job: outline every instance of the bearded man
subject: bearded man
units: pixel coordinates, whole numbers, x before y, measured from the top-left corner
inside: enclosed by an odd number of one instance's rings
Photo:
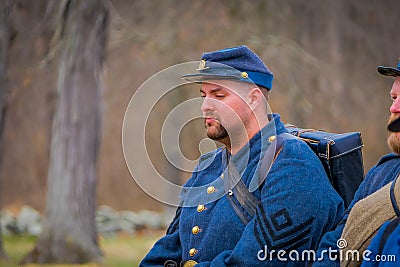
[[[320,243],[319,248],[317,253],[318,259],[313,266],[340,266],[340,260],[347,262],[340,253],[340,249],[344,250],[348,242],[340,238],[342,234],[349,216],[350,212],[356,203],[377,191],[394,180],[400,172],[400,132],[392,132],[389,127],[389,134],[387,140],[389,146],[393,152],[382,157],[378,162],[368,173],[356,192],[353,200],[347,209],[341,221],[334,231],[326,233]],[[400,117],[400,58],[397,67],[391,67],[379,66],[377,69],[380,74],[385,76],[394,77],[394,82],[391,89],[390,94],[392,101],[390,108],[391,117],[390,115],[389,123],[393,122],[396,118]],[[326,253],[333,251],[336,253]]]
[[[271,114],[268,108],[268,94],[272,87],[273,74],[258,56],[245,45],[211,52],[203,54],[197,72],[183,76],[186,80],[201,84],[200,93],[203,100],[201,107],[208,137],[223,144],[223,147],[202,156],[190,179],[185,184],[181,194],[182,204],[178,207],[176,215],[165,236],[158,241],[141,262],[140,267],[155,266],[211,267],[236,266],[305,266],[309,259],[301,257],[304,253],[316,249],[323,234],[333,228],[343,215],[343,202],[331,185],[319,159],[306,143],[296,138],[288,138],[286,130],[278,114]],[[282,140],[281,146],[277,144],[278,140]],[[249,201],[253,197],[257,201]],[[268,162],[272,163],[269,169]],[[249,194],[244,194],[246,189]]]

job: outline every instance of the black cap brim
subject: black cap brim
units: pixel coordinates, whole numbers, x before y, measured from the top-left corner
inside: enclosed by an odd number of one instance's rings
[[[400,70],[396,68],[381,66],[380,65],[377,69],[379,73],[385,76],[390,76],[395,77],[400,76]]]
[[[392,132],[400,132],[400,118],[397,118],[397,119],[391,122],[388,126],[388,130]]]
[[[204,74],[188,74],[182,76],[183,79],[190,82],[200,83],[204,81],[217,80],[239,80],[241,79],[234,75],[228,75]]]

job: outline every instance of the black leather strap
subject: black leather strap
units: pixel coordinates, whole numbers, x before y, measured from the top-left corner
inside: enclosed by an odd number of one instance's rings
[[[397,204],[397,203],[394,190],[395,189],[395,185],[397,180],[400,175],[400,173],[393,181],[390,188],[390,197],[393,208],[398,218],[400,215],[400,210]]]
[[[249,222],[249,218],[244,212],[244,210],[249,214],[250,218],[254,217],[259,200],[250,192],[246,185],[242,182],[241,176],[233,162],[229,160],[229,152],[227,151],[223,155],[223,161],[227,166],[228,177],[224,182],[228,200],[233,209],[245,226]],[[263,170],[270,167],[271,163],[266,162],[275,158],[282,147],[283,141],[290,139],[295,139],[298,138],[288,133],[283,133],[278,135],[274,142],[277,142],[269,147],[265,153],[260,166],[259,180],[260,184],[263,182],[267,174],[267,170]],[[276,149],[271,152],[274,148]]]
[[[228,179],[231,179],[237,181],[236,185],[232,189],[228,190],[227,196],[229,201],[235,212],[239,217],[244,224],[246,225],[249,221],[248,217],[243,213],[243,209],[247,211],[251,218],[255,215],[256,210],[259,200],[251,193],[243,182],[240,175],[235,166],[231,161],[228,166]],[[236,198],[237,202],[235,202],[234,197]]]
[[[249,221],[249,217],[245,214],[244,209],[253,218],[258,201],[258,200],[254,195],[249,192],[246,186],[243,182],[240,174],[237,169],[232,160],[230,160],[230,155],[227,150],[223,155],[223,163],[227,171],[227,176],[224,180],[225,191],[227,192],[227,198],[231,206],[242,222],[245,226]]]

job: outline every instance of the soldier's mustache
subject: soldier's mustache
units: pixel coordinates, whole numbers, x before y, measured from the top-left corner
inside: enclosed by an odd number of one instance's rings
[[[400,115],[394,114],[392,113],[389,118],[388,120],[388,124],[389,124],[395,120],[400,117]]]
[[[219,115],[213,112],[205,112],[203,115],[204,118],[210,118],[214,119],[218,121],[220,121],[220,117],[218,116]]]

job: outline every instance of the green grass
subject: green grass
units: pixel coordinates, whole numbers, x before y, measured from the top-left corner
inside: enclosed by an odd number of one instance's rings
[[[121,234],[111,237],[100,237],[100,246],[104,254],[104,258],[102,264],[93,264],[95,263],[80,265],[43,265],[49,267],[55,266],[60,267],[74,266],[87,267],[131,267],[138,266],[139,262],[148,251],[157,239],[158,239],[165,233],[162,231],[155,232],[148,231],[133,235]],[[18,263],[34,246],[36,241],[36,237],[26,236],[3,236],[3,244],[9,259],[8,261],[0,261],[0,267],[8,267],[19,266]],[[25,267],[37,267],[42,265],[29,264]]]
[[[36,241],[36,237],[30,236],[3,236],[3,245],[9,259],[8,261],[0,261],[0,265],[1,267],[12,266],[18,266],[17,264],[27,252],[33,249],[35,241]]]

